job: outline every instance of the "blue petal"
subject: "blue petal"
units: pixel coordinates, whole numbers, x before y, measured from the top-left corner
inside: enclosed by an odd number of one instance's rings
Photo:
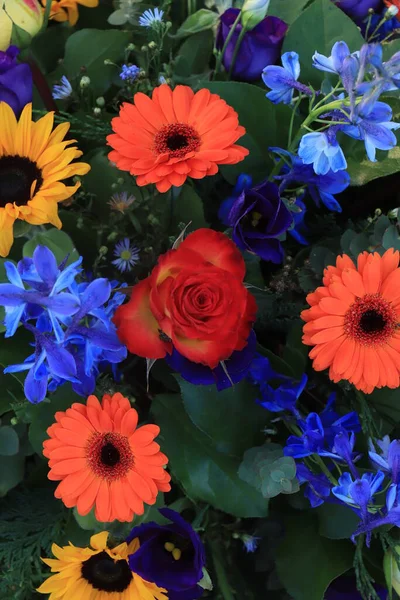
[[[56,314],[66,316],[70,316],[74,315],[78,311],[80,307],[80,303],[78,298],[72,294],[68,293],[61,293],[56,296],[50,296],[47,298],[43,298],[42,305],[45,306]]]
[[[4,284],[0,284],[0,306],[10,306],[12,307],[17,306],[24,302],[26,293],[24,289],[12,284],[2,283]]]
[[[54,255],[48,247],[40,245],[35,248],[33,255],[33,260],[38,274],[44,283],[45,282],[49,287],[53,286],[57,278],[59,272],[56,259]]]
[[[5,368],[3,372],[5,374],[22,372],[31,369],[34,365],[35,364],[32,360],[31,362],[26,362],[19,364],[11,365]]]
[[[331,54],[334,68],[337,73],[340,73],[345,59],[347,57],[351,54],[348,46],[344,41],[339,41],[334,44]]]
[[[99,329],[91,328],[93,329],[84,328],[80,328],[76,331],[80,332],[82,331],[84,336],[88,338],[92,344],[106,350],[119,351],[123,345],[120,341],[115,331],[107,331]]]
[[[266,96],[272,103],[277,104],[281,103],[286,104],[291,104],[293,97],[293,89],[289,88],[280,90],[274,90],[267,93]]]
[[[332,57],[327,57],[317,52],[315,52],[312,58],[313,62],[313,67],[319,70],[332,73],[337,73],[334,66]]]
[[[28,373],[24,385],[24,389],[25,395],[29,402],[35,404],[43,401],[46,396],[47,390],[47,382],[48,378],[47,375],[38,380],[34,378],[33,371],[33,367]]]
[[[342,208],[341,206],[337,201],[332,194],[320,191],[320,197],[322,202],[329,210],[340,213],[342,212]]]
[[[4,264],[4,268],[5,268],[8,279],[9,279],[10,283],[24,290],[25,290],[25,288],[23,282],[16,266],[12,263],[8,261],[7,260]]]
[[[57,376],[70,381],[78,381],[76,378],[77,371],[75,361],[72,355],[66,350],[58,346],[53,342],[47,339],[43,344],[47,354],[47,359],[50,371]]]
[[[81,297],[81,308],[78,315],[85,315],[92,310],[100,307],[109,299],[111,292],[111,286],[108,280],[104,278],[100,278],[91,282],[86,288]]]
[[[286,90],[293,87],[294,80],[290,73],[289,73],[282,67],[273,65],[266,67],[263,71],[262,78],[265,84],[269,87],[274,90]]]
[[[26,306],[26,304],[24,303],[11,309],[7,308],[5,317],[4,322],[6,329],[5,336],[6,338],[11,337],[14,335],[17,329]]]
[[[77,267],[82,263],[82,257],[79,257],[79,259],[64,269],[58,277],[53,287],[52,294],[54,294],[67,288],[69,288],[74,281],[76,276],[80,271]]]
[[[299,55],[295,52],[287,52],[282,55],[281,60],[283,67],[289,72],[293,79],[297,80],[300,74],[300,68]]]

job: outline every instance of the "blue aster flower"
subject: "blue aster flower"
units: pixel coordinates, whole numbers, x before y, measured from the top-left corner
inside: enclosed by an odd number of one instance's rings
[[[139,18],[139,25],[145,27],[151,27],[163,21],[164,11],[158,8],[153,9],[146,9],[143,13]]]
[[[312,58],[313,60],[313,67],[319,70],[337,74],[341,74],[343,68],[343,64],[346,58],[348,58],[351,54],[349,47],[345,42],[339,41],[334,44],[332,48],[331,55],[328,57],[317,52],[315,52]]]
[[[280,412],[286,410],[292,412],[296,415],[299,415],[296,405],[298,399],[304,390],[307,383],[307,376],[304,374],[299,382],[294,381],[292,378],[282,375],[274,371],[268,358],[258,354],[251,364],[248,377],[251,382],[260,388],[261,398],[256,401],[263,407],[272,412]]]
[[[129,83],[133,83],[137,78],[140,72],[140,68],[138,66],[134,65],[128,65],[124,64],[121,68],[120,74],[120,78],[124,81],[129,81]]]
[[[129,565],[132,571],[146,580],[166,589],[169,600],[194,600],[202,595],[203,590],[198,584],[203,577],[203,569],[205,565],[205,554],[204,547],[199,536],[188,522],[183,519],[178,513],[168,508],[159,509],[160,514],[171,522],[165,525],[160,525],[154,522],[146,523],[133,528],[127,539],[127,544],[137,537],[140,542],[140,548],[134,554],[129,556]]]
[[[300,74],[300,68],[299,55],[295,52],[287,52],[282,55],[281,60],[283,66],[269,65],[263,69],[262,78],[265,85],[272,90],[265,95],[269,100],[275,104],[281,103],[290,104],[293,99],[293,94],[295,89],[305,94],[312,95],[312,91],[306,86],[297,81]]]
[[[347,135],[355,139],[364,141],[367,154],[370,161],[376,162],[376,150],[390,150],[397,145],[397,139],[393,132],[400,127],[400,123],[395,123],[391,121],[392,117],[392,109],[388,104],[381,102],[375,100],[375,96],[368,97],[355,107],[352,124],[341,126],[341,130]]]
[[[332,127],[325,132],[312,132],[304,135],[301,140],[299,145],[298,154],[304,164],[312,164],[316,175],[325,175],[330,171],[334,173],[347,169],[347,162],[343,152],[336,138],[336,128]]]
[[[114,255],[117,258],[111,262],[117,267],[120,272],[127,272],[131,271],[134,266],[139,263],[139,258],[140,254],[138,248],[132,245],[129,239],[125,238],[115,246]]]
[[[66,76],[62,76],[60,84],[56,84],[53,88],[52,95],[53,99],[58,100],[63,100],[67,99],[72,95],[73,91],[71,84]]]

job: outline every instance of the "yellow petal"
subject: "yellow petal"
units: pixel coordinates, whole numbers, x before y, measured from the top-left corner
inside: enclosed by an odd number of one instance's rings
[[[15,154],[14,140],[15,138],[17,127],[17,121],[14,113],[11,107],[4,102],[0,102],[0,141],[5,153],[11,155]]]
[[[24,108],[18,123],[17,128],[14,144],[15,144],[15,153],[21,156],[28,157],[30,156],[31,140],[32,112],[32,104],[27,104]]]
[[[49,142],[54,121],[54,113],[50,112],[43,117],[35,123],[32,124],[32,135],[30,156],[31,160],[36,161],[38,157],[45,149]]]
[[[90,544],[93,549],[101,551],[105,550],[107,547],[107,542],[109,534],[107,531],[106,531],[98,533],[90,538]]]

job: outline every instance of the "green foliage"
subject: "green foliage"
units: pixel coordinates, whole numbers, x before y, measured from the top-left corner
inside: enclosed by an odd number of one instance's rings
[[[290,25],[298,18],[305,7],[309,4],[309,0],[297,0],[293,1],[281,0],[271,0],[268,11],[268,15],[272,15],[280,18],[288,24]]]
[[[5,424],[4,426],[0,426],[0,456],[12,456],[17,454],[19,450],[19,440],[18,435],[14,428]]]
[[[182,38],[207,30],[212,28],[215,26],[219,19],[218,13],[203,8],[189,16],[179,28],[174,37]]]
[[[67,264],[70,264],[78,259],[78,254],[70,237],[64,232],[53,228],[36,234],[33,238],[26,242],[23,248],[23,257],[32,257],[35,249],[39,245],[43,245],[49,248],[55,255],[59,264],[68,256]]]
[[[315,88],[319,87],[326,74],[312,67],[312,57],[316,50],[320,53],[329,56],[334,43],[338,41],[345,41],[349,46],[351,51],[359,50],[363,43],[363,39],[359,30],[352,20],[348,17],[330,0],[315,0],[309,7],[305,9],[290,27],[283,46],[283,52],[292,51],[299,52],[301,67],[301,82],[312,84]]]
[[[320,535],[333,540],[346,539],[350,538],[357,528],[359,521],[359,517],[347,506],[336,504],[324,503],[315,510],[318,517],[319,531]]]
[[[330,540],[319,535],[316,518],[312,514],[302,512],[301,515],[297,514],[289,516],[285,519],[285,536],[278,550],[277,559],[277,569],[280,580],[290,595],[295,600],[321,600],[331,581],[352,567],[354,551],[351,542],[337,541]]]
[[[89,77],[91,82],[90,87],[95,96],[99,96],[106,92],[113,82],[118,72],[112,64],[104,65],[106,59],[112,62],[116,63],[124,58],[124,51],[130,40],[129,32],[112,29],[108,30],[84,29],[72,34],[68,39],[65,48],[65,53],[63,67],[68,77],[71,81],[78,78],[83,74]]]
[[[183,487],[188,497],[194,501],[204,501],[216,508],[238,517],[259,517],[266,516],[268,511],[268,503],[259,492],[238,478],[237,473],[239,461],[217,450],[215,446],[210,443],[210,438],[194,425],[185,412],[183,404],[179,395],[167,394],[160,394],[154,398],[152,408],[156,421],[161,428],[160,438],[163,449],[169,458],[172,473]],[[179,444],[176,443],[179,436]]]
[[[184,41],[179,50],[176,59],[174,76],[179,83],[183,82],[192,75],[204,73],[208,68],[213,49],[214,40],[212,30],[206,30],[190,36]]]
[[[203,201],[196,192],[190,185],[187,184],[178,189],[178,194],[174,197],[173,195],[171,201],[172,204],[171,209],[172,217],[170,230],[172,234],[177,232],[179,224],[182,223],[187,224],[191,221],[191,229],[196,229],[208,226],[204,216]]]
[[[272,498],[280,494],[291,494],[299,491],[299,483],[296,477],[296,465],[293,458],[283,456],[283,451],[281,446],[273,443],[250,449],[245,452],[243,461],[239,468],[238,474],[241,479],[261,492],[264,498]]]
[[[179,377],[176,377],[180,386],[184,406],[187,414],[196,427],[209,437],[209,442],[219,452],[241,458],[245,450],[262,439],[262,428],[267,422],[266,411],[255,403],[258,391],[246,381],[242,381],[234,386],[219,392],[215,386],[197,386],[189,383]],[[242,419],[243,414],[246,414],[246,421]]]
[[[0,397],[0,416],[10,410],[12,405],[25,403],[25,398],[23,384],[24,373],[20,374],[3,374],[3,369],[12,364],[18,364],[23,362],[32,351],[29,345],[32,341],[32,335],[24,329],[20,328],[13,337],[2,342],[0,346],[0,386],[2,390]]]

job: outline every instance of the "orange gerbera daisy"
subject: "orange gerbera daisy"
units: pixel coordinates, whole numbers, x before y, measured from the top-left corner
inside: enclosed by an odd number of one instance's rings
[[[56,422],[46,431],[51,438],[45,441],[43,454],[49,459],[49,480],[61,481],[55,492],[55,496],[61,499],[68,508],[76,506],[80,515],[87,515],[95,505],[95,516],[99,521],[106,522],[115,520],[131,522],[135,514],[144,514],[144,502],[151,505],[155,503],[158,491],[170,491],[170,475],[163,469],[169,460],[160,451],[160,446],[153,441],[160,431],[158,426],[150,424],[137,428],[138,416],[137,411],[131,407],[129,400],[117,392],[114,396],[104,395],[101,405],[95,396],[90,396],[87,401],[87,405],[75,403],[65,412],[56,412]]]
[[[139,186],[155,183],[159,192],[166,192],[173,186],[182,186],[188,177],[199,179],[218,173],[218,164],[235,164],[243,160],[249,153],[247,149],[234,143],[245,134],[245,128],[239,125],[237,112],[219,97],[206,88],[194,93],[190,87],[179,85],[172,91],[168,85],[164,84],[154,89],[152,99],[142,93],[137,93],[134,97],[134,104],[123,103],[119,117],[113,118],[112,127],[115,133],[107,137],[108,143],[114,150],[109,154],[109,158],[120,169],[134,175]]]
[[[78,4],[80,5],[91,8],[97,7],[99,4],[99,0],[53,0],[52,3],[50,13],[50,19],[54,19],[55,21],[62,22],[69,21],[70,25],[73,26],[77,23],[79,16]],[[47,0],[42,0],[42,5],[46,8]]]
[[[364,392],[371,393],[375,388],[388,387],[393,389],[399,387],[400,361],[400,331],[398,327],[400,320],[400,281],[399,252],[389,248],[382,257],[377,253],[364,252],[358,256],[357,268],[348,255],[338,256],[335,267],[330,265],[324,272],[323,285],[307,296],[307,301],[311,308],[302,312],[301,317],[305,321],[303,343],[314,346],[309,355],[313,360],[313,368],[318,371],[329,367],[329,377],[336,382],[345,379]]]

